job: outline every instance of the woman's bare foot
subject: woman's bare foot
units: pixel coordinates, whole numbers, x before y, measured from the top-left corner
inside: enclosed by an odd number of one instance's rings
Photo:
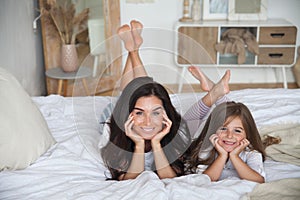
[[[202,72],[199,68],[194,66],[190,66],[188,69],[193,76],[198,80],[200,81],[201,89],[204,91],[209,91],[213,88],[215,84]]]
[[[135,45],[135,48],[138,49],[141,45],[143,42],[143,38],[141,36],[141,32],[142,34],[143,26],[141,22],[140,24],[140,22],[136,20],[132,20],[130,23],[131,27],[131,29]]]
[[[130,26],[126,24],[122,26],[118,29],[118,34],[121,39],[124,43],[124,45],[127,51],[131,52],[135,50],[135,43],[132,35]]]

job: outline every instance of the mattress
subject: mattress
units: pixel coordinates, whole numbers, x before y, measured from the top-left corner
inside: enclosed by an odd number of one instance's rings
[[[283,180],[288,181],[278,190],[283,191],[291,184],[296,188],[291,195],[298,196],[297,190],[300,186],[295,186],[295,182],[288,180],[294,180],[299,184],[300,176],[300,167],[297,163],[299,159],[299,151],[295,152],[295,162],[274,157],[268,157],[264,164],[266,173],[266,183],[262,184],[236,178],[229,178],[221,181],[211,182],[208,176],[201,174],[193,174],[170,179],[164,179],[160,180],[156,174],[150,171],[145,171],[134,180],[116,181],[106,181],[107,170],[102,161],[98,144],[101,139],[100,126],[100,117],[102,110],[116,97],[104,96],[74,97],[63,97],[56,94],[44,97],[31,97],[38,107],[46,120],[50,130],[57,143],[53,146],[35,162],[25,169],[12,171],[0,171],[0,199],[9,199],[13,200],[26,199],[128,199],[200,199],[250,199],[251,195],[261,187],[272,188],[272,184]],[[287,127],[294,131],[300,125],[300,89],[244,89],[230,92],[228,96],[230,100],[244,103],[250,108],[259,130],[275,132],[282,127]],[[178,110],[182,114],[195,102],[206,93],[182,93],[170,95],[173,103]],[[295,138],[293,146],[299,147],[299,138]],[[287,138],[289,133],[281,128]],[[270,189],[270,194],[275,192]],[[263,189],[267,193],[269,189]]]

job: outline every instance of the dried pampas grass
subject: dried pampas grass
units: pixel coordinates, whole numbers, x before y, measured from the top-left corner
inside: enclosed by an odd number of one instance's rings
[[[56,37],[59,36],[62,44],[75,44],[76,36],[87,29],[87,23],[89,12],[89,8],[82,10],[79,14],[75,15],[76,11],[75,6],[71,1],[67,1],[47,0],[47,1],[41,11],[49,28],[49,32],[52,37]]]

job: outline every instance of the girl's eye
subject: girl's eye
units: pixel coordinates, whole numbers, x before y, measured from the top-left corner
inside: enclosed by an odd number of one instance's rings
[[[235,129],[235,132],[238,133],[242,133],[242,130],[238,129]]]
[[[219,127],[221,128],[218,130],[224,131],[228,129],[225,127]]]

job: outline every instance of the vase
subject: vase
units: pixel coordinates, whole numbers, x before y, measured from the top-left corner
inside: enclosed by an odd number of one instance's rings
[[[78,57],[76,47],[74,44],[64,44],[66,45],[62,45],[61,52],[61,68],[66,72],[73,72],[77,71],[79,66],[78,63]]]

